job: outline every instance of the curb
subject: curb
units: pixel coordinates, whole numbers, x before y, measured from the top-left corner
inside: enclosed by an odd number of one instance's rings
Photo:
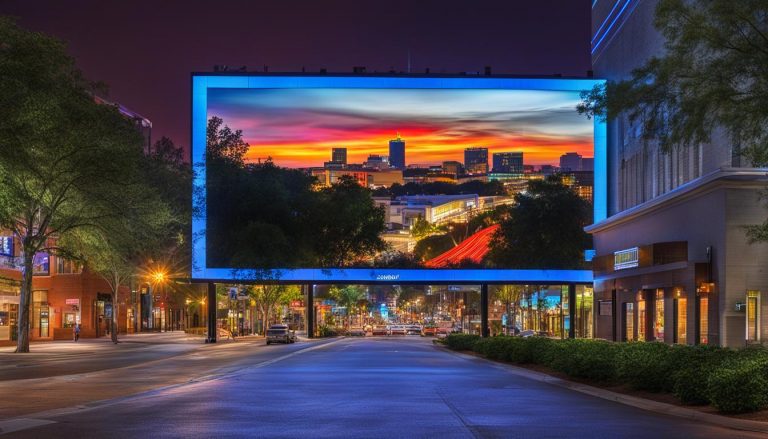
[[[543,373],[504,363],[498,362],[481,357],[451,350],[446,347],[433,345],[438,348],[466,359],[488,362],[495,367],[528,379],[553,385],[592,396],[649,411],[665,415],[699,421],[731,429],[762,433],[768,433],[768,422],[732,418],[724,416],[700,412],[700,411],[679,406],[620,393],[584,384],[566,380]]]

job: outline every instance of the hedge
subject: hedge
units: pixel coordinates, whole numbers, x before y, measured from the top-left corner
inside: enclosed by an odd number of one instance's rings
[[[640,342],[618,343],[599,340],[576,339],[556,340],[543,337],[528,337],[501,336],[481,339],[478,335],[452,334],[445,339],[446,346],[455,350],[472,350],[489,359],[514,363],[542,365],[571,377],[619,385],[624,384],[640,390],[673,393],[682,403],[692,405],[710,404],[722,412],[741,413],[768,408],[768,348],[752,347],[738,350],[708,346],[668,345],[656,342]]]

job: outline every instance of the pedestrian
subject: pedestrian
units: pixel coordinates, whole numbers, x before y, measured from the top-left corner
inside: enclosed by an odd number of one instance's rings
[[[79,324],[75,324],[74,329],[74,340],[76,343],[79,339],[80,333],[80,326]]]

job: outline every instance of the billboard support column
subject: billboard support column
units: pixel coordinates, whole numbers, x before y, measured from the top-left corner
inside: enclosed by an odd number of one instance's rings
[[[489,307],[488,284],[482,284],[480,293],[481,331],[481,337],[489,337],[490,335],[488,316],[489,312]]]
[[[207,292],[207,334],[206,343],[217,343],[217,310],[216,287],[216,283],[209,282]]]
[[[307,291],[306,296],[306,304],[305,304],[307,336],[309,338],[314,338],[315,321],[314,317],[314,293],[313,288],[315,287],[311,284],[307,284],[306,287]]]

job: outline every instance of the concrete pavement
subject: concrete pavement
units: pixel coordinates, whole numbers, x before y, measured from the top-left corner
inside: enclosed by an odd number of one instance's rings
[[[432,346],[429,339],[404,337],[338,339],[326,344],[300,344],[264,347],[233,344],[205,352],[227,366],[208,376],[140,394],[96,401],[82,407],[74,404],[43,413],[29,413],[20,419],[0,422],[0,428],[17,430],[10,437],[305,437],[590,437],[680,438],[765,437],[758,434],[732,430],[634,408],[517,375],[483,360],[454,355]],[[196,352],[169,359],[187,371]]]

